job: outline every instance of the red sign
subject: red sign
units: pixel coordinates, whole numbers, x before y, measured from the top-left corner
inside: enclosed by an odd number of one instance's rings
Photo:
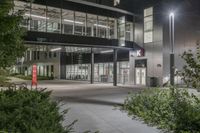
[[[143,57],[145,53],[144,49],[141,49],[136,51],[136,56],[139,57]]]
[[[37,86],[37,65],[33,65],[32,70],[32,87],[33,85]]]

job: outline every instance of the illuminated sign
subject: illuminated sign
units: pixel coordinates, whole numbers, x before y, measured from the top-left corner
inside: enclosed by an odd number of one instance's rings
[[[143,57],[144,55],[144,49],[141,49],[136,51],[136,56],[139,57]]]

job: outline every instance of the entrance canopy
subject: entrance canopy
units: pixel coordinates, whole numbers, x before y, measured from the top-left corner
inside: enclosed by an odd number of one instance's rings
[[[36,32],[30,31],[32,32],[28,32],[26,38],[25,36],[26,44],[32,44],[45,45],[64,46],[76,46],[80,47],[105,48],[120,49],[133,50],[137,50],[142,48],[134,42],[130,41],[124,41],[124,46],[120,46],[121,41],[120,41],[117,39],[108,39],[104,38],[80,36],[59,34],[51,33]]]

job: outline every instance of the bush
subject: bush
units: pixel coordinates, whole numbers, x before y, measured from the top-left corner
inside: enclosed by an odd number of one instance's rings
[[[142,91],[141,93],[137,94],[130,94],[125,101],[123,108],[123,109],[127,110],[129,115],[137,116],[143,120],[147,123],[153,125],[155,125],[162,129],[166,129],[168,131],[173,131],[176,133],[199,133],[200,131],[200,99],[196,96],[192,94],[189,94],[187,90],[182,90],[174,88],[172,88],[169,90],[154,89]]]
[[[0,87],[5,86],[9,86],[10,84],[8,81],[10,80],[7,78],[8,74],[8,70],[4,69],[1,69],[0,67]]]
[[[17,133],[68,133],[72,131],[72,127],[74,123],[73,123],[66,127],[63,127],[61,123],[63,121],[63,117],[66,112],[67,114],[67,111],[63,111],[63,113],[59,114],[59,107],[57,102],[51,100],[50,97],[51,92],[25,89],[13,90],[9,89],[9,90],[0,91],[0,131]]]
[[[196,46],[196,50],[195,52],[191,50],[185,51],[181,56],[181,58],[185,61],[185,65],[184,65],[182,70],[178,71],[177,72],[176,74],[181,77],[181,78],[188,87],[191,87],[195,89],[200,92],[200,42],[198,41]]]
[[[4,69],[1,69],[0,67],[0,75],[3,76],[8,76],[8,72],[9,74],[8,70]]]

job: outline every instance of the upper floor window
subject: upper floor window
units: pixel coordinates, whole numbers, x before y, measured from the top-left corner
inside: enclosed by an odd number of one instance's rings
[[[144,43],[149,43],[153,42],[153,7],[151,7],[144,10]]]
[[[133,41],[133,23],[125,19],[125,16],[120,17],[122,18],[117,18],[105,16],[101,16],[96,14],[92,14],[84,12],[73,11],[73,10],[62,9],[54,7],[48,6],[32,3],[33,4],[22,2],[20,2],[15,0],[15,11],[24,10],[25,7],[24,16],[25,22],[21,25],[31,31],[45,32],[49,32],[65,34],[84,36],[97,37],[101,38],[114,39]],[[115,2],[119,4],[121,0],[116,0]],[[113,1],[114,0],[109,1],[112,3]],[[124,43],[121,44],[124,45]]]

